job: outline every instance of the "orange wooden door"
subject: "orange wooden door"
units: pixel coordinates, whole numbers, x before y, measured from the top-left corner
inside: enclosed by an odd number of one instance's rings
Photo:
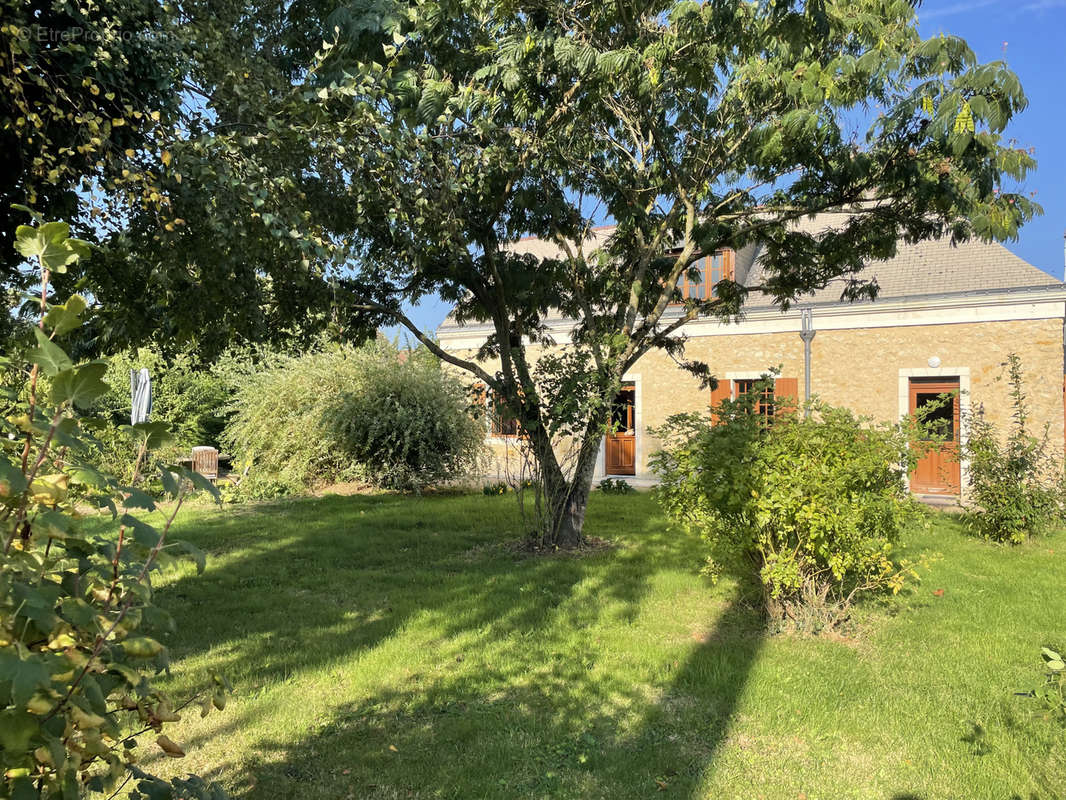
[[[959,379],[935,379],[911,378],[909,390],[909,409],[912,414],[927,406],[933,406],[933,410],[925,417],[924,427],[932,433],[927,441],[934,439],[933,433],[944,437],[944,441],[928,449],[920,458],[910,477],[910,487],[912,491],[921,493],[955,495],[959,494],[961,483],[961,467],[958,454],[959,448]],[[942,402],[943,394],[954,393],[950,400]]]
[[[634,475],[636,470],[635,447],[635,387],[631,385],[624,385],[612,405],[611,426],[605,438],[605,473],[617,475]]]

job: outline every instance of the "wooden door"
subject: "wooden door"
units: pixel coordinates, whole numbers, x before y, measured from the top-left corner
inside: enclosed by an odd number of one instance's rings
[[[605,438],[605,473],[613,475],[634,475],[636,470],[635,445],[635,387],[631,384],[623,386],[612,406],[611,426]]]
[[[954,495],[960,494],[961,470],[959,458],[959,379],[942,379],[910,378],[909,409],[912,414],[925,406],[934,407],[925,418],[923,427],[931,433],[926,441],[942,436],[943,442],[933,446],[922,455],[910,476],[910,487],[912,491],[920,493]],[[950,400],[944,401],[943,394],[954,393]]]

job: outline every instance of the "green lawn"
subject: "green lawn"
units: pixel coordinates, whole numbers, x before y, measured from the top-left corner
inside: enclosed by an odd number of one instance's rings
[[[1066,568],[1055,537],[1010,550],[967,539],[951,518],[941,518],[907,548],[943,553],[920,588],[907,595],[862,609],[860,631],[850,640],[767,636],[749,594],[729,579],[712,586],[700,574],[701,542],[669,526],[649,495],[593,498],[586,532],[612,540],[618,547],[582,557],[522,557],[509,547],[520,531],[513,497],[333,497],[185,515],[178,534],[211,553],[206,574],[174,573],[164,582],[159,601],[175,615],[180,631],[170,639],[177,694],[217,667],[230,678],[238,692],[225,711],[202,720],[193,712],[169,734],[189,750],[186,759],[153,766],[209,774],[241,798],[622,798],[667,795],[697,798],[996,798],[1053,798],[1066,783],[1066,731],[1038,714],[1034,701],[1011,695],[1039,682],[1039,646],[1066,643]]]

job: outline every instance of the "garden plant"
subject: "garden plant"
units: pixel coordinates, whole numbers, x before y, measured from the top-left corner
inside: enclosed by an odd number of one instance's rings
[[[175,519],[191,492],[215,489],[199,475],[165,465],[158,470],[163,501],[105,474],[86,460],[96,423],[84,414],[107,390],[104,361],[74,362],[58,342],[84,324],[89,313],[85,299],[75,294],[61,303],[48,295],[49,280],[89,254],[85,243],[71,237],[65,222],[18,226],[16,241],[19,253],[33,264],[40,279],[39,318],[24,358],[6,366],[23,372],[23,384],[3,398],[5,414],[0,426],[0,685],[0,798],[76,798],[128,789],[131,798],[221,798],[221,789],[196,777],[159,780],[140,767],[147,747],[177,759],[184,751],[165,731],[192,703],[203,715],[226,704],[227,683],[215,674],[206,689],[175,699],[156,685],[155,675],[168,667],[167,647],[159,640],[173,631],[173,621],[154,601],[151,575],[179,558],[190,558],[202,572],[205,556],[198,548],[169,537]],[[165,440],[166,432],[158,423],[141,423],[128,431],[138,441],[135,479],[147,452]],[[110,524],[101,532],[83,531],[83,517],[93,508],[101,510]]]
[[[763,588],[766,607],[771,617],[804,629],[831,628],[846,619],[854,599],[865,594],[899,590],[917,575],[913,564],[897,559],[893,551],[907,527],[920,519],[904,488],[907,469],[914,457],[906,430],[855,417],[851,411],[814,402],[803,416],[783,398],[776,398],[772,416],[759,414],[759,398],[766,383],[736,400],[725,400],[706,415],[676,415],[656,432],[665,447],[653,457],[653,468],[662,482],[656,490],[667,514],[703,536],[712,548],[707,569],[714,576],[726,565],[748,564]]]
[[[1015,353],[1010,353],[1005,364],[1012,412],[1006,431],[987,417],[983,403],[978,403],[968,422],[968,436],[962,453],[967,462],[971,506],[966,516],[966,524],[975,534],[993,541],[1017,544],[1034,535],[1045,533],[1064,519],[1064,480],[1061,454],[1053,452],[1050,445],[1048,425],[1039,431],[1032,431],[1021,358]]]

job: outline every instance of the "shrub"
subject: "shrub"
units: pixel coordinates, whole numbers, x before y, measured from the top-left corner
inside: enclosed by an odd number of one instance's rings
[[[982,537],[999,542],[1020,543],[1033,535],[1041,533],[1063,518],[1062,467],[1050,451],[1047,424],[1038,437],[1028,429],[1029,418],[1020,358],[1012,352],[1006,362],[1012,412],[1009,428],[1005,435],[986,417],[983,405],[978,406],[969,420],[969,436],[963,452],[968,461],[970,497],[973,506],[965,518],[968,529]]]
[[[95,436],[93,462],[104,471],[120,474],[127,480],[129,467],[137,451],[128,431],[131,404],[129,376],[131,370],[147,368],[152,378],[152,401],[151,420],[165,424],[172,435],[168,445],[155,454],[154,461],[173,460],[179,456],[189,454],[191,447],[199,445],[217,445],[225,422],[226,409],[231,401],[233,386],[210,368],[199,364],[188,354],[179,354],[168,361],[158,349],[142,348],[109,356],[106,378],[110,390],[94,403],[94,411],[110,423]]]
[[[505,482],[494,482],[486,484],[482,487],[483,494],[487,496],[496,496],[506,494],[509,490],[509,485]]]
[[[378,346],[364,351],[363,370],[355,387],[343,395],[327,413],[328,424],[339,449],[359,465],[363,478],[374,485],[394,489],[415,489],[468,474],[477,466],[483,451],[484,427],[470,416],[467,392],[456,378],[440,369],[439,361],[422,351],[416,351],[403,363],[398,363],[395,350]]]
[[[635,491],[631,485],[622,479],[618,479],[604,478],[598,485],[599,490],[604,494],[617,495],[624,495],[629,494]]]
[[[150,574],[184,553],[203,567],[203,555],[188,545],[170,540],[170,527],[193,486],[214,490],[201,476],[166,466],[157,472],[171,503],[162,509],[142,491],[123,484],[87,462],[84,410],[108,391],[103,361],[75,364],[57,342],[80,326],[88,308],[77,294],[63,303],[49,303],[25,363],[14,364],[23,376],[22,390],[5,399],[0,433],[0,797],[75,798],[103,793],[115,797],[128,780],[131,797],[220,798],[222,790],[195,777],[169,783],[143,772],[134,746],[147,734],[167,757],[182,757],[182,748],[163,732],[185,704],[198,700],[203,713],[225,704],[226,683],[219,677],[205,693],[180,702],[160,690],[151,679],[168,666],[166,649],[157,639],[174,625],[166,613],[154,605]],[[63,272],[88,249],[69,237],[66,224],[19,226],[16,245],[25,257],[36,259],[44,272]],[[165,438],[161,424],[149,422],[131,430],[142,454]],[[98,534],[86,533],[82,521],[87,504],[109,510],[110,518]]]
[[[436,360],[417,352],[403,362],[396,348],[380,341],[358,349],[338,345],[297,357],[283,357],[274,367],[245,377],[236,393],[231,418],[221,439],[250,470],[239,490],[246,497],[269,497],[302,491],[339,480],[358,479],[389,488],[417,488],[462,474],[479,459],[485,430],[467,414],[468,402],[459,382],[440,370]]]
[[[356,386],[365,368],[366,358],[351,347],[335,346],[298,356],[285,356],[267,369],[249,374],[240,379],[229,409],[231,416],[221,438],[224,446],[236,455],[249,472],[241,493],[255,486],[269,486],[273,494],[296,493],[337,480],[355,477],[354,463],[339,450],[324,419],[339,397]]]
[[[1018,693],[1023,696],[1035,698],[1040,702],[1044,709],[1062,723],[1066,723],[1066,660],[1060,652],[1047,647],[1042,647],[1041,654],[1044,666],[1044,683],[1040,688]]]
[[[900,589],[914,569],[893,559],[893,546],[909,520],[918,518],[903,486],[908,461],[907,438],[902,429],[875,425],[841,408],[813,404],[809,420],[779,406],[770,425],[754,409],[756,391],[737,401],[726,401],[714,410],[715,423],[695,415],[674,416],[656,434],[666,445],[651,459],[661,482],[656,492],[669,515],[702,534],[713,546],[708,568],[713,575],[719,568],[717,559],[743,555],[758,574],[771,615],[805,627],[831,626],[843,620],[854,597],[863,593]]]

